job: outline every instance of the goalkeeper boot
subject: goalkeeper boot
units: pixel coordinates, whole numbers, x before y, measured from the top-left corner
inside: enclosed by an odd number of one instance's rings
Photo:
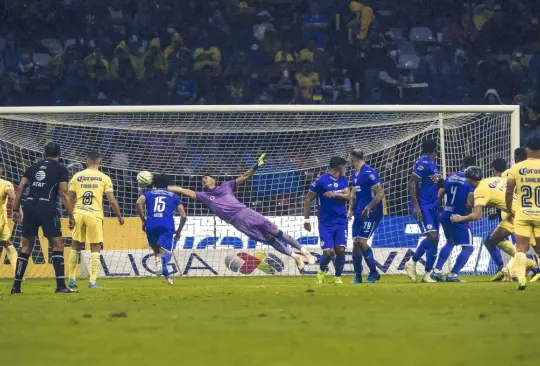
[[[319,269],[316,275],[316,284],[323,284],[325,281],[325,272]]]
[[[355,274],[352,281],[351,280],[351,284],[358,284],[363,282],[362,275],[360,274]]]
[[[426,272],[423,277],[422,282],[427,283],[435,283],[438,281],[433,280],[431,277],[431,276],[430,272]]]
[[[64,288],[57,288],[55,291],[55,293],[77,293],[80,291],[73,289],[71,289],[66,287]]]
[[[68,286],[68,288],[75,289],[79,288],[78,287],[76,281],[72,279],[69,279]]]
[[[417,275],[416,268],[416,264],[414,261],[410,260],[405,264],[405,270],[411,281],[416,282],[417,282]]]
[[[434,271],[435,272],[432,272],[430,276],[431,278],[432,279],[438,282],[444,282],[445,280],[443,275],[442,272],[438,272]]]
[[[312,265],[316,263],[316,259],[315,258],[306,248],[302,248],[301,250],[301,254],[305,257],[306,260],[309,265]]]
[[[173,285],[174,283],[173,278],[172,280],[172,276],[167,276],[166,278],[165,276],[166,282],[169,285]]]
[[[465,281],[461,279],[455,274],[450,274],[446,277],[446,281],[444,282],[465,282]]]
[[[95,283],[89,282],[88,287],[90,289],[100,289],[101,287]]]
[[[342,285],[343,283],[342,279],[340,278],[342,277],[334,277],[333,283],[337,285]]]
[[[379,280],[380,280],[381,276],[378,272],[370,272],[366,281],[368,283],[374,283]]]

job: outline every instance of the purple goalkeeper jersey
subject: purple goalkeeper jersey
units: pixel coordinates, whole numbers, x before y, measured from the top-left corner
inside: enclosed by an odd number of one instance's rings
[[[204,204],[217,216],[224,221],[230,223],[237,214],[243,210],[247,209],[247,206],[239,201],[236,197],[234,193],[237,187],[236,180],[232,180],[227,182],[226,182],[210,191],[206,192],[196,192],[197,198]]]

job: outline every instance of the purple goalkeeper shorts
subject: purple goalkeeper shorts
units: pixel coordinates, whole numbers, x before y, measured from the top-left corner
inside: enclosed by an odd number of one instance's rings
[[[267,219],[262,214],[250,209],[244,209],[235,216],[230,223],[235,228],[249,237],[259,242],[266,243],[270,238],[274,234],[278,231],[275,225]]]

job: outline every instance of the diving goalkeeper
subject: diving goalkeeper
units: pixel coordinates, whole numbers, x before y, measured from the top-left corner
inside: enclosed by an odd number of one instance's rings
[[[169,190],[199,201],[206,205],[215,215],[249,237],[259,242],[269,244],[278,251],[294,259],[300,271],[305,267],[304,257],[309,264],[315,264],[315,259],[308,250],[302,247],[294,238],[278,229],[275,225],[259,213],[249,208],[235,197],[236,186],[244,183],[255,174],[256,170],[264,164],[264,160],[265,154],[262,154],[253,167],[237,178],[217,186],[214,178],[210,176],[204,176],[202,180],[203,192],[195,192],[191,190],[173,186],[168,187]],[[301,255],[293,252],[287,244],[299,250]]]

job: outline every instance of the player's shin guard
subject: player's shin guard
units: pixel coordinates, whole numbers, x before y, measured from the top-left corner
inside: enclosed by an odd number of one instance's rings
[[[7,248],[7,256],[13,269],[13,270],[15,274],[16,269],[18,256],[17,251],[13,245],[9,245]]]
[[[463,268],[467,263],[474,250],[473,246],[469,245],[465,245],[461,247],[461,251],[457,258],[455,263],[451,271],[452,274],[458,275]]]
[[[69,270],[69,279],[75,281],[77,276],[77,268],[79,256],[80,252],[76,250],[72,249],[71,248],[70,253],[68,258]]]
[[[519,252],[515,254],[514,258],[515,260],[514,269],[520,285],[526,283],[526,270],[527,258],[525,253]]]
[[[90,256],[89,271],[89,280],[90,284],[95,284],[100,271],[101,264],[100,263],[100,253],[98,252],[92,252]]]
[[[161,255],[162,267],[162,273],[164,277],[168,277],[169,276],[168,263],[170,262],[172,255],[169,253],[165,253]]]
[[[61,289],[66,288],[65,281],[65,269],[63,252],[61,251],[53,251],[52,256],[52,261],[56,279],[56,287],[57,289]]]
[[[434,243],[430,241],[429,242],[429,247],[427,248],[426,255],[425,271],[427,272],[431,272],[435,263],[437,257],[438,243]]]
[[[424,238],[420,243],[412,257],[412,259],[414,262],[418,262],[418,261],[426,252],[428,248],[431,244],[431,241],[426,238]]]
[[[29,258],[29,254],[28,254],[21,252],[18,258],[16,265],[15,276],[14,281],[13,288],[20,290],[22,282],[28,263]]]
[[[368,267],[370,271],[370,273],[376,273],[377,271],[376,262],[374,256],[374,254],[372,248],[368,248],[363,252],[364,258]]]
[[[516,252],[515,248],[510,241],[506,240],[497,244],[497,247],[501,249],[504,252],[512,257],[514,256]]]
[[[363,256],[361,251],[353,250],[352,257],[353,264],[355,275],[360,276],[361,276],[363,269],[363,263],[362,265]]]
[[[346,253],[339,253],[341,254],[337,254],[335,260],[335,277],[341,277],[344,267],[346,259],[345,254]]]
[[[441,250],[439,254],[435,268],[438,271],[442,271],[442,269],[444,265],[448,259],[454,247],[454,243],[447,242],[443,248]]]

